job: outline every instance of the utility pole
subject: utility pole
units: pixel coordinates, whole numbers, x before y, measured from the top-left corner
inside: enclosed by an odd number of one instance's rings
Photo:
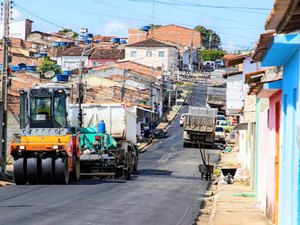
[[[83,48],[79,62],[79,71],[78,88],[78,92],[77,101],[79,109],[78,110],[78,124],[81,129],[82,126],[83,120],[82,109],[82,105],[81,107],[83,100],[84,88],[83,88],[84,86],[82,82],[82,69],[84,66],[83,56],[90,51],[94,50],[95,47],[89,48],[91,49],[85,49],[89,46],[87,45]]]
[[[78,124],[81,129],[82,126],[82,107],[81,105],[83,101],[83,91],[82,74],[82,69],[84,62],[81,57],[80,61],[79,62],[79,73],[78,90],[78,95],[77,99],[78,107]]]
[[[124,69],[123,74],[123,79],[121,91],[121,102],[123,102],[125,95],[125,81],[127,70]]]
[[[0,146],[1,146],[1,161],[0,159],[1,167],[1,173],[4,174],[6,173],[6,161],[7,139],[7,91],[8,69],[8,56],[9,34],[9,18],[10,2],[9,0],[5,0],[4,3],[4,23],[3,27],[2,60],[2,66],[1,75],[0,90],[1,94],[0,95],[0,134],[2,142]]]
[[[150,81],[150,85],[149,90],[150,88],[149,93],[149,104],[152,108],[153,106],[153,76],[154,70],[153,66],[152,66],[150,74],[150,79],[151,79]]]
[[[171,95],[172,91],[171,89],[172,87],[171,88],[172,83],[171,80],[172,82],[173,72],[173,68],[174,64],[172,64],[171,68],[171,72],[170,72],[169,76],[168,80],[169,78],[168,87],[168,107],[170,110],[171,106]]]

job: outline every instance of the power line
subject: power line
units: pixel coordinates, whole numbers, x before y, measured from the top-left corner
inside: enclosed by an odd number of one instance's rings
[[[64,28],[64,27],[53,22],[49,20],[45,19],[45,18],[35,14],[24,8],[15,3],[13,4],[19,9],[39,19],[48,23],[52,25],[60,28]]]
[[[161,1],[153,0],[156,2],[154,3],[163,4],[173,5],[184,6],[202,7],[211,8],[228,9],[240,9],[253,10],[264,11],[268,11],[272,10],[268,8],[250,7],[244,7],[238,6],[234,7],[230,6],[224,6],[217,5],[219,6],[214,5],[210,5],[195,3],[183,1],[178,1],[174,0],[170,1]],[[137,2],[143,3],[148,2],[152,2],[152,0],[126,0],[124,1]],[[178,3],[175,3],[176,2]]]
[[[258,27],[255,25],[246,23],[238,21],[232,20],[227,18],[223,18],[218,16],[208,15],[210,14],[201,13],[201,16],[205,16],[213,18],[219,19],[223,21],[227,21],[235,23],[244,25],[254,27]],[[199,12],[194,10],[182,8],[183,7],[178,7],[174,5],[170,4],[166,4],[169,6],[173,8],[180,9],[178,10],[183,10],[189,12],[194,13],[198,15],[199,15]],[[137,0],[126,0],[125,1],[139,2],[143,2],[145,1]],[[151,1],[146,1],[149,2]],[[157,2],[156,0],[155,2]]]

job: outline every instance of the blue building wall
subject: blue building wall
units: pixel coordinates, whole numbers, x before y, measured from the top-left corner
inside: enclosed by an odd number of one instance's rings
[[[299,178],[299,148],[296,142],[296,130],[297,119],[296,114],[299,118],[300,112],[299,107],[296,107],[298,103],[299,89],[299,59],[300,53],[298,48],[296,51],[286,63],[283,68],[282,91],[282,110],[283,122],[281,129],[280,175],[279,205],[279,224],[285,225],[286,224],[294,225],[298,224],[299,218],[298,214],[299,210]]]
[[[299,92],[300,86],[299,82],[300,70],[300,33],[296,33],[292,34],[280,35],[275,36],[273,41],[262,61],[262,66],[283,66],[282,91],[281,127],[280,146],[280,173],[279,177],[280,181],[279,188],[279,225],[300,225],[300,216],[299,218],[300,207],[299,203],[300,197],[300,173],[299,146],[296,140],[300,134],[298,129],[300,133],[300,115]]]

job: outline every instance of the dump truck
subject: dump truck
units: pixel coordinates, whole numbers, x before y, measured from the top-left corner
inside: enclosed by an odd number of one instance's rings
[[[189,106],[189,109],[187,114],[185,114],[184,122],[183,127],[184,127],[183,138],[183,147],[188,147],[186,146],[196,144],[200,143],[206,145],[214,145],[215,135],[216,118],[218,110],[213,108],[198,107],[194,106]]]
[[[81,150],[80,161],[81,177],[101,177],[130,179],[131,174],[137,171],[138,163],[138,152],[136,144],[136,116],[134,108],[127,107],[123,104],[82,104],[83,125],[80,129],[80,144]],[[77,117],[79,108],[75,103],[74,105],[70,105],[69,118],[71,124],[76,127],[78,122]]]
[[[75,181],[79,180],[80,172],[80,150],[78,133],[76,127],[71,127],[67,118],[70,90],[67,86],[55,83],[55,84],[34,85],[30,90],[20,90],[20,113],[19,117],[20,121],[20,132],[14,136],[10,143],[10,153],[14,160],[13,165],[14,180],[17,185],[24,184],[68,184],[70,179]]]

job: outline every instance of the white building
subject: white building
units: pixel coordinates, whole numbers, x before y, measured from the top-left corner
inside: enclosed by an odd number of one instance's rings
[[[52,57],[50,58],[57,61],[57,65],[61,66],[62,70],[69,70],[78,69],[79,67],[80,60],[82,60],[82,67],[88,67],[89,56],[91,55],[92,51],[91,49],[90,51],[82,47],[71,47],[73,48],[69,48],[63,52],[61,57]],[[83,51],[85,53],[82,55]]]
[[[226,92],[226,114],[229,115],[234,115],[241,114],[244,104],[244,78],[242,70],[237,72],[233,72],[226,74],[227,78],[226,83],[227,87]]]
[[[17,38],[21,38],[22,40],[26,40],[27,35],[29,35],[32,31],[32,23],[34,22],[28,19],[24,19],[26,20],[11,21],[9,24],[9,37]],[[0,26],[0,37],[2,40],[3,34],[3,23],[1,23]]]
[[[176,46],[172,45],[153,39],[148,39],[143,41],[132,44],[125,46],[125,60],[135,61],[136,62],[150,67],[159,68],[166,71],[168,70],[177,68],[178,64],[178,50]]]

